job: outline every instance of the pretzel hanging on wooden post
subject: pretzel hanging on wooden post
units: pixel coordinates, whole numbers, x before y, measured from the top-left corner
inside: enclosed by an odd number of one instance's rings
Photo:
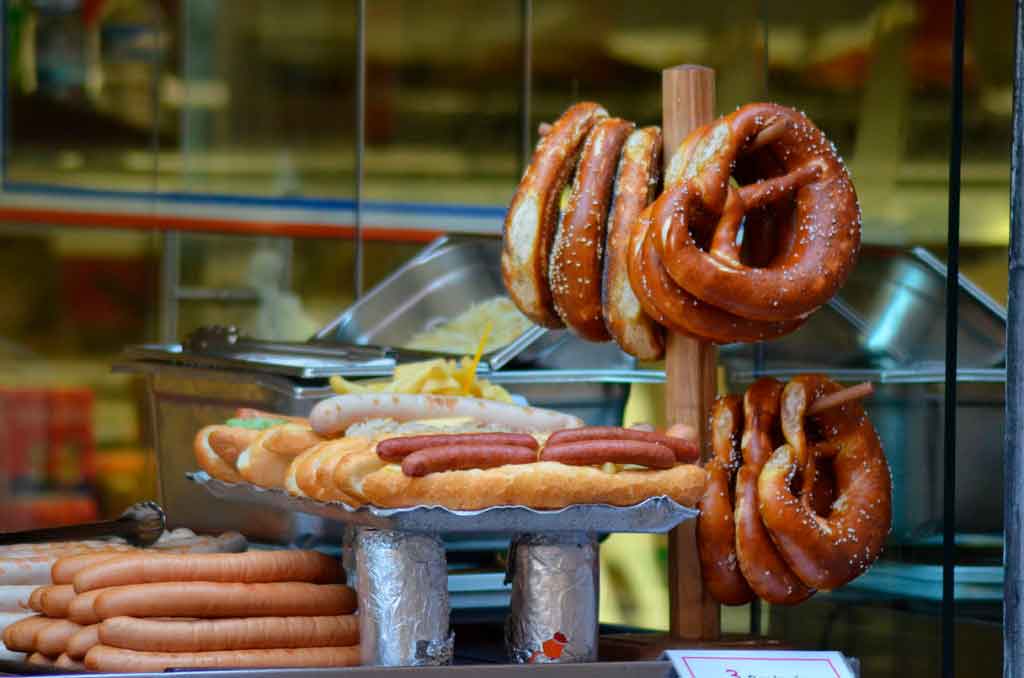
[[[700,514],[697,519],[697,544],[699,552],[702,578],[707,589],[718,602],[728,605],[742,605],[752,601],[753,593],[740,570],[736,549],[737,545],[734,516],[735,477],[740,464],[740,439],[743,421],[742,399],[737,396],[722,396],[715,400],[709,419],[710,441],[714,456],[705,465],[708,475],[708,483],[698,507]]]
[[[866,570],[879,555],[892,525],[891,474],[877,434],[859,402],[854,400],[809,416],[807,410],[818,399],[841,390],[840,385],[820,375],[802,375],[787,383],[782,398],[782,424],[787,444],[778,448],[763,469],[758,482],[762,518],[776,545],[790,567],[807,585],[824,590],[831,590],[848,582]],[[821,514],[807,494],[795,495],[789,481],[797,473],[806,479],[815,477],[820,459],[831,459],[831,472],[834,476],[836,497],[825,516]]]
[[[775,546],[761,518],[758,491],[758,479],[764,465],[773,453],[777,437],[781,437],[780,416],[780,399],[784,385],[773,379],[763,377],[750,386],[743,396],[744,424],[742,443],[743,464],[737,472],[735,491],[735,531],[737,560],[744,579],[759,598],[773,604],[796,604],[810,597],[815,591],[803,583],[791,570]]]
[[[669,170],[666,193],[659,199],[671,220],[658,223],[654,231],[665,268],[678,285],[701,300],[736,316],[764,322],[781,322],[805,317],[829,300],[844,283],[855,262],[860,242],[860,214],[855,190],[834,146],[806,116],[792,109],[768,102],[748,105],[690,134],[678,156],[678,166]],[[776,231],[774,251],[743,253],[745,236],[771,228]],[[731,180],[755,182],[734,186]]]

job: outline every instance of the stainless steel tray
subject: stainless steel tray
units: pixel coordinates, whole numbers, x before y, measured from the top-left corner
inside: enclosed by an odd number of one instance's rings
[[[576,505],[557,510],[537,510],[520,506],[499,506],[473,511],[460,511],[434,506],[392,509],[365,507],[354,509],[340,502],[322,502],[293,496],[281,490],[260,488],[246,483],[229,483],[213,478],[203,471],[185,474],[189,479],[201,486],[218,499],[266,506],[282,510],[309,514],[351,525],[419,532],[442,533],[509,533],[591,532],[600,534],[623,532],[646,533],[664,533],[681,523],[697,516],[699,511],[680,505],[668,497],[652,497],[632,507],[618,507],[602,504]]]
[[[931,365],[942,365],[945,358],[945,265],[923,248],[900,250],[866,247],[846,284],[826,307],[811,316],[805,325],[793,334],[774,341],[757,344],[737,344],[721,347],[721,359],[730,371],[749,369],[757,362],[768,368],[833,369],[846,367],[882,369],[901,368],[926,369]],[[959,281],[959,304],[958,347],[960,368],[993,368],[1005,364],[1006,328],[1006,310],[961,274]]]
[[[191,351],[179,344],[146,344],[127,347],[118,358],[118,366],[128,363],[147,362],[170,364],[189,367],[266,372],[281,376],[299,379],[316,379],[339,375],[350,377],[378,377],[392,375],[398,358],[388,349],[372,347],[325,346],[314,344],[290,345],[267,342],[263,345],[230,353],[202,353]]]
[[[376,286],[316,334],[314,339],[321,341],[334,341],[346,344],[404,347],[416,333],[442,324],[475,304],[505,294],[500,265],[501,240],[493,237],[447,236],[437,239],[399,269]],[[501,368],[547,332],[544,328],[532,326],[510,343],[485,353],[480,361],[494,371]]]

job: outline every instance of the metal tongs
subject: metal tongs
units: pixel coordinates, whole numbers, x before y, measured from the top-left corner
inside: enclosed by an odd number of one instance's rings
[[[156,543],[163,533],[166,521],[164,511],[158,503],[151,501],[145,501],[133,504],[116,520],[15,532],[0,533],[0,546],[27,543],[74,541],[115,537],[121,537],[134,546],[144,547]]]
[[[183,343],[183,348],[194,353],[228,357],[248,352],[262,352],[286,355],[311,356],[349,360],[355,362],[364,362],[387,359],[399,362],[412,362],[430,359],[446,354],[390,346],[358,345],[338,342],[328,339],[314,337],[305,342],[270,341],[254,339],[247,336],[236,326],[209,325],[200,327],[188,335]]]

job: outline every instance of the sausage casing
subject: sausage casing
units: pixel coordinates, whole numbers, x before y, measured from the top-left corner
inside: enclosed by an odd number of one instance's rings
[[[528,464],[537,461],[537,451],[528,447],[507,445],[454,445],[429,448],[416,451],[406,456],[402,463],[402,470],[405,475],[417,477],[440,471],[493,468],[513,464]]]
[[[669,448],[674,452],[676,460],[681,463],[691,463],[699,459],[699,451],[696,444],[693,440],[643,430],[605,426],[592,426],[573,429],[567,429],[553,433],[547,440],[547,447],[558,445],[586,441],[608,441],[623,440],[656,443]]]
[[[552,461],[570,465],[594,465],[608,463],[641,465],[645,467],[667,469],[676,465],[676,456],[672,449],[659,443],[636,440],[613,439],[615,440],[586,440],[546,446],[541,455],[541,461]]]
[[[535,438],[529,434],[513,433],[464,433],[406,436],[387,439],[379,442],[376,449],[378,456],[385,461],[398,462],[413,452],[423,449],[437,447],[477,445],[508,445],[538,449],[538,444]]]

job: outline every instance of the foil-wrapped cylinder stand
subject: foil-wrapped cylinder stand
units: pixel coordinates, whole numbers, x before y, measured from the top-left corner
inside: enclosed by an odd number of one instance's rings
[[[444,545],[438,536],[387,530],[360,528],[356,537],[356,579],[359,602],[360,644],[363,664],[390,666],[435,666],[451,664],[453,655],[453,636],[450,631],[446,563]]]
[[[545,535],[519,535],[512,543],[509,561],[509,570],[512,586],[510,615],[507,622],[506,639],[510,659],[517,663],[587,662],[598,660],[598,612],[599,578],[598,543],[595,535],[578,533]]]

